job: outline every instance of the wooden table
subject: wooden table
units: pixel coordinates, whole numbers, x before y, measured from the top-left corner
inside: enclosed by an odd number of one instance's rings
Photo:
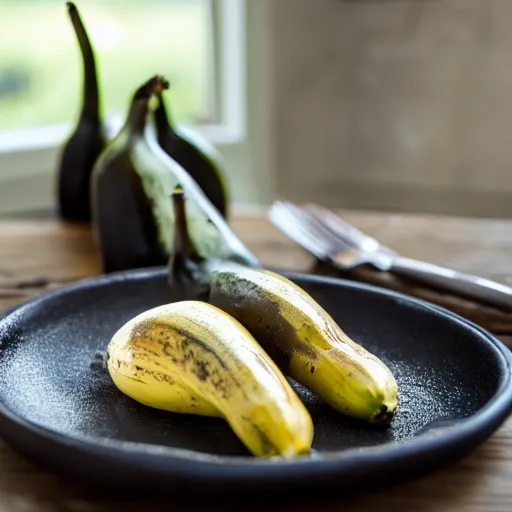
[[[512,417],[494,436],[472,455],[450,467],[417,481],[378,494],[346,501],[342,496],[337,504],[319,507],[314,510],[375,511],[482,511],[512,511]],[[404,254],[462,270],[481,274],[512,285],[512,221],[477,220],[415,215],[382,215],[374,213],[342,212],[345,218]],[[82,226],[67,226],[53,220],[0,220],[0,309],[34,296],[48,289],[99,273],[97,256],[90,230]],[[106,501],[99,496],[91,495],[30,463],[13,452],[0,441],[0,512],[23,511],[54,512],[71,511],[82,512],[110,510],[140,511],[141,504]],[[264,264],[301,271],[310,269],[313,261],[311,257],[267,222],[261,212],[248,215],[238,215],[232,222],[233,229]],[[170,509],[156,504],[150,506],[153,511]],[[190,510],[185,507],[178,507],[171,510]],[[502,336],[507,343],[511,338]],[[296,506],[292,510],[302,510]]]

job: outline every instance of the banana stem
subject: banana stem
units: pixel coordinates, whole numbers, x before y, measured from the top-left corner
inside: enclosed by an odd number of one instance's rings
[[[149,107],[149,101],[152,96],[159,94],[165,89],[169,88],[169,83],[165,78],[160,75],[155,75],[136,90],[133,96],[128,115],[127,125],[133,134],[141,134],[144,130]]]
[[[174,189],[172,196],[174,211],[174,221],[175,225],[173,247],[168,265],[168,281],[171,287],[180,287],[182,292],[193,293],[185,289],[187,286],[193,289],[199,287],[202,293],[209,288],[211,277],[214,272],[223,269],[235,270],[246,265],[232,260],[224,260],[217,258],[204,258],[200,255],[191,238],[186,211],[185,197],[182,188],[179,186]]]
[[[172,196],[175,220],[174,245],[174,253],[186,258],[190,258],[199,260],[200,258],[196,249],[191,239],[188,228],[188,224],[186,214],[186,208],[183,190],[179,184],[174,190]]]
[[[196,296],[206,292],[203,288],[207,285],[203,275],[207,273],[204,259],[199,254],[191,238],[189,233],[184,194],[182,189],[179,185],[173,190],[172,197],[175,227],[174,232],[173,249],[169,260],[168,269],[168,281],[171,287],[186,297],[196,298]]]
[[[84,25],[82,21],[78,10],[74,3],[67,2],[68,13],[70,17],[80,48],[83,62],[84,84],[83,93],[83,102],[82,106],[81,117],[96,122],[100,122],[100,106],[96,67],[94,52]]]

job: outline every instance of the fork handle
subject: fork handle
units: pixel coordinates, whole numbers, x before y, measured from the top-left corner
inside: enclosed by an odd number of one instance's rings
[[[394,258],[389,271],[397,275],[409,278],[436,288],[445,290],[478,302],[494,306],[502,310],[512,311],[512,288],[508,286],[477,276],[460,272],[425,262],[404,257]]]

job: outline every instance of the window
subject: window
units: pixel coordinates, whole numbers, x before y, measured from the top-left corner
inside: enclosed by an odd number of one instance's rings
[[[103,111],[112,133],[116,132],[127,110],[131,95],[136,87],[155,73],[162,73],[171,83],[168,101],[175,119],[184,128],[193,127],[219,146],[241,143],[244,132],[244,0],[75,0],[95,50]],[[64,0],[0,0],[2,27],[0,34],[0,179],[0,213],[17,209],[48,207],[53,204],[53,180],[58,148],[74,126],[81,103],[82,64],[78,46],[67,12]],[[30,187],[37,196],[31,195]]]
[[[104,112],[108,116],[125,112],[132,90],[156,72],[164,74],[172,83],[172,96],[173,110],[180,121],[196,124],[212,120],[212,97],[209,93],[214,83],[209,73],[210,24],[211,18],[207,0],[124,0],[105,2],[101,0],[77,0],[77,4],[95,50]],[[0,130],[23,129],[71,122],[77,117],[81,99],[82,77],[81,60],[77,43],[62,0],[2,0],[2,29],[0,33],[0,52],[2,56],[0,67]]]

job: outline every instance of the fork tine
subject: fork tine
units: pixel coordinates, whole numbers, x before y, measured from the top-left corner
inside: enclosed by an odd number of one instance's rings
[[[301,214],[301,220],[308,229],[312,236],[319,240],[323,241],[331,247],[340,249],[346,246],[345,242],[337,237],[322,223],[308,212],[303,210],[296,206],[292,205],[289,206],[296,211],[297,215]]]
[[[307,233],[298,228],[294,221],[290,221],[282,212],[274,211],[269,213],[269,218],[273,224],[294,241],[317,258],[321,260],[325,259],[326,247],[321,247],[312,240]]]
[[[297,213],[290,210],[285,206],[281,204],[276,204],[271,207],[268,215],[273,224],[287,234],[293,239],[307,250],[315,255],[318,259],[323,259],[328,252],[328,248],[321,240],[317,240],[304,225],[301,221],[301,217]]]
[[[354,247],[365,251],[372,252],[378,250],[389,250],[380,244],[377,240],[362,232],[354,226],[347,222],[330,210],[317,204],[310,203],[304,206],[317,220],[329,229],[332,233],[341,238],[347,243]]]
[[[287,233],[308,251],[312,253],[319,259],[324,260],[328,259],[344,249],[348,247],[346,243],[335,236],[321,223],[307,212],[293,204],[283,201],[276,201],[269,211],[269,217],[272,222],[283,231]]]
[[[336,244],[336,239],[322,226],[317,223],[305,212],[293,204],[284,202],[280,202],[279,207],[282,214],[288,221],[293,223],[296,229],[300,230],[303,234],[307,236],[314,242],[327,248],[329,248],[335,244]]]

